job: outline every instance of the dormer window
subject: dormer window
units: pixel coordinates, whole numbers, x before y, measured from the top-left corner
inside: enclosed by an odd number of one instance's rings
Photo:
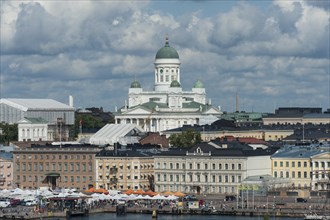
[[[202,153],[201,148],[199,147],[196,149],[197,153]]]

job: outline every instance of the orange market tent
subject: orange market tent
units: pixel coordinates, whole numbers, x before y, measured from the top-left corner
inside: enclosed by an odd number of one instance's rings
[[[128,190],[122,194],[124,194],[129,195],[134,193],[135,192],[131,189]]]
[[[134,190],[133,194],[137,194],[141,195],[145,192],[143,190],[139,189],[135,191]]]
[[[93,188],[91,188],[84,191],[86,193],[93,193],[95,189]]]
[[[165,191],[167,192],[161,193],[165,196],[173,195],[173,192],[169,191]]]
[[[154,192],[150,190],[147,191],[142,194],[145,195],[154,196],[158,194],[159,193]]]
[[[174,195],[178,197],[184,197],[186,195],[184,193],[180,192],[175,192]]]
[[[109,194],[109,193],[106,189],[100,188],[93,191],[96,193],[100,193]]]

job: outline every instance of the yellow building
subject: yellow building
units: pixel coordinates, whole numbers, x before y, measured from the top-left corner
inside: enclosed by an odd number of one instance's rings
[[[134,189],[132,190],[141,189],[146,190],[153,189],[154,175],[154,161],[153,157],[145,153],[141,153],[137,151],[127,150],[128,151],[112,150],[103,150],[96,155],[96,162],[97,166],[96,173],[96,188],[102,187],[109,190],[114,189],[121,190]]]
[[[290,146],[285,146],[278,151],[272,155],[271,159],[272,163],[272,172],[274,178],[280,178],[291,179],[292,185],[283,190],[289,191],[289,190],[297,192],[299,196],[308,196],[311,190],[319,190],[315,187],[310,187],[313,186],[312,181],[316,182],[315,174],[314,167],[317,165],[319,168],[318,155],[322,154],[323,150],[321,146],[317,144],[312,145]],[[322,164],[327,165],[324,160]],[[315,161],[313,166],[313,161]]]

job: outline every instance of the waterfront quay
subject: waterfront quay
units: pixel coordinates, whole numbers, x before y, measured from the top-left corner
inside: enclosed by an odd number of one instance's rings
[[[304,214],[313,213],[321,215],[330,213],[330,204],[326,198],[311,198],[305,203],[296,203],[293,198],[287,198],[261,197],[256,197],[247,204],[243,203],[243,208],[238,201],[226,201],[217,195],[198,195],[197,197],[198,201],[203,200],[204,204],[210,207],[214,207],[215,211],[202,213],[200,209],[192,210],[188,208],[187,201],[182,202],[182,207],[178,207],[175,203],[162,201],[157,201],[151,202],[141,200],[128,203],[126,205],[125,213],[151,214],[154,210],[160,215],[212,215],[235,216],[287,217],[298,218],[304,217]],[[45,209],[36,211],[34,207],[27,207],[21,206],[5,208],[0,208],[0,219],[56,219],[69,218],[70,216],[81,215],[86,215],[96,213],[116,213],[117,204],[112,201],[105,201],[92,204],[88,209],[88,211],[70,210],[64,210],[47,207]],[[244,204],[249,206],[244,208]]]

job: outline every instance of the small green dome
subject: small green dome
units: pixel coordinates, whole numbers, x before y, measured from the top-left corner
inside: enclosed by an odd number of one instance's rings
[[[130,89],[131,88],[141,88],[141,86],[139,82],[135,80],[131,83]]]
[[[170,85],[170,87],[181,87],[180,83],[176,80],[173,80]]]
[[[194,85],[193,88],[204,88],[204,87],[203,83],[199,80],[197,80]]]
[[[170,46],[168,41],[168,37],[166,37],[166,39],[165,46],[159,49],[157,53],[155,58],[158,59],[179,59],[179,57],[178,53],[174,48]]]

